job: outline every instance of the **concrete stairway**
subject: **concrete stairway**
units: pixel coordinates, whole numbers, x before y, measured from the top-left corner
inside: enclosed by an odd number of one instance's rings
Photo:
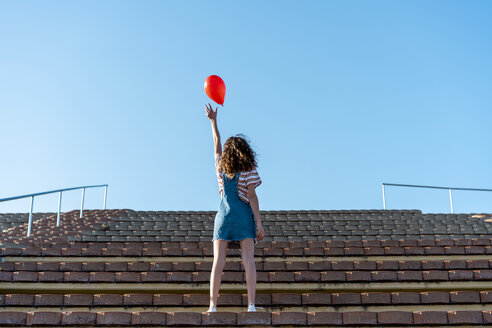
[[[61,228],[53,228],[54,215],[41,217],[33,228],[33,237],[24,238],[25,226],[8,227],[0,235],[0,326],[224,326],[416,326],[492,326],[492,226],[484,215],[424,215],[417,211],[280,211],[262,213],[267,235],[255,248],[257,279],[256,305],[264,309],[248,313],[246,287],[239,249],[228,249],[228,261],[224,270],[217,312],[207,313],[209,301],[209,284],[213,255],[210,230],[213,226],[213,212],[136,212],[128,210],[84,211],[84,219],[78,219],[78,211],[63,214]]]

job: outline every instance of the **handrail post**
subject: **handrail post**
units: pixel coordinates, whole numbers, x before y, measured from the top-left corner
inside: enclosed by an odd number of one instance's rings
[[[386,206],[385,193],[385,186],[383,182],[382,186],[382,190],[383,202],[383,209],[386,210]]]
[[[34,200],[34,196],[31,196],[30,211],[28,223],[27,236],[28,237],[30,237],[31,233],[32,220],[33,204]]]
[[[83,188],[82,195],[81,203],[80,218],[84,217],[83,216],[84,199],[85,197],[85,188]]]
[[[454,214],[453,205],[452,193],[452,189],[449,189],[450,206],[451,210],[451,214]]]
[[[59,227],[60,225],[60,219],[61,207],[62,195],[62,191],[59,192],[58,208],[57,219],[56,226]]]
[[[105,188],[104,201],[103,205],[103,209],[106,210],[107,198],[107,193],[108,187],[106,184]]]

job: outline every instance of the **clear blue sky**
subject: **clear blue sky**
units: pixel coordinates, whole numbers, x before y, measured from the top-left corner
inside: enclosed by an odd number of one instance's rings
[[[219,127],[223,140],[237,133],[246,133],[258,155],[258,170],[264,182],[258,190],[261,209],[381,209],[381,182],[492,188],[491,162],[492,84],[492,1],[16,1],[0,1],[0,98],[1,124],[0,197],[87,184],[109,183],[108,207],[141,210],[216,210],[220,201],[214,169],[211,129],[203,107],[209,101],[202,87],[206,76],[216,74],[223,78],[227,87],[225,106],[219,109]],[[429,212],[449,212],[448,191],[409,190],[393,188],[388,190],[388,208],[414,208]],[[492,212],[492,193],[454,192],[455,212]],[[35,199],[35,211],[56,211],[57,195]],[[87,192],[86,207],[99,208],[102,204],[103,190],[91,190]],[[0,205],[0,212],[27,212],[29,200]],[[79,207],[80,192],[64,194],[64,211]]]

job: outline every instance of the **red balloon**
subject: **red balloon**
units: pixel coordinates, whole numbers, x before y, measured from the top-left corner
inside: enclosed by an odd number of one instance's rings
[[[207,95],[214,101],[218,104],[223,105],[224,101],[226,88],[224,82],[219,76],[215,75],[212,75],[207,77],[204,84],[204,88]]]

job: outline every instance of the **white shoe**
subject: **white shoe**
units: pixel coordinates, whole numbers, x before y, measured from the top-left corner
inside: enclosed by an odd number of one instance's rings
[[[217,312],[216,307],[211,307],[206,311],[209,312],[216,312],[216,310]]]
[[[248,312],[256,312],[256,309],[254,304],[252,303],[250,303],[248,308]]]

